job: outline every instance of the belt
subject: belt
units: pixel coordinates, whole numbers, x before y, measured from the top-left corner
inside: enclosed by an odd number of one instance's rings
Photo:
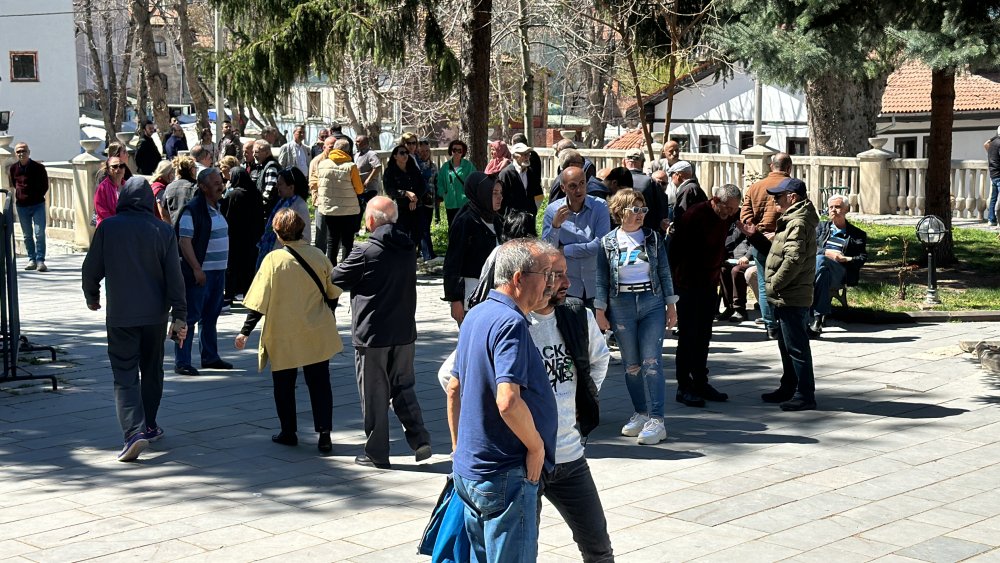
[[[619,292],[639,292],[652,290],[652,283],[647,281],[646,283],[634,284],[619,284],[618,288]]]

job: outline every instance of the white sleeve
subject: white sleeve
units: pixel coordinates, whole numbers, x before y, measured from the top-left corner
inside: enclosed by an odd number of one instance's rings
[[[453,376],[452,371],[455,365],[456,353],[457,350],[453,350],[449,356],[445,359],[438,372],[438,378],[443,390],[447,391],[447,387],[450,381]]]
[[[589,331],[590,375],[599,391],[600,390],[607,373],[610,362],[610,352],[608,348],[603,334],[600,330],[597,324],[593,313],[588,310],[586,311]]]

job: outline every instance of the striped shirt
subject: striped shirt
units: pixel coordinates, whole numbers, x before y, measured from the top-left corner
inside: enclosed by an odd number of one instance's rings
[[[224,217],[215,207],[208,205],[209,214],[212,222],[211,233],[202,267],[203,271],[227,270],[229,245],[228,230],[228,225]],[[182,214],[180,218],[179,231],[180,237],[194,238],[194,232],[193,221],[189,212]]]

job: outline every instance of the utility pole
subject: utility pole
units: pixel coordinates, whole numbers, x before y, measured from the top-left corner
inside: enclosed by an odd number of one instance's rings
[[[221,53],[222,31],[219,8],[215,8],[214,13],[215,35],[214,42],[215,64],[214,62],[215,78],[214,86],[215,90],[215,103],[216,115],[214,140],[217,148],[220,145],[222,138],[222,124],[225,117],[225,110],[222,104],[222,96],[220,82],[220,65],[219,61]]]

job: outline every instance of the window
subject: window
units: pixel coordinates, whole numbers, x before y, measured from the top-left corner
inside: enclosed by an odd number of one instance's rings
[[[682,152],[690,152],[690,139],[689,135],[671,135],[669,139],[678,143]]]
[[[307,117],[322,117],[322,99],[321,92],[317,91],[311,91],[307,93]]]
[[[11,82],[38,82],[37,61],[37,52],[10,52],[10,66],[11,70],[10,77]]]
[[[721,153],[721,143],[720,136],[716,135],[700,135],[698,139],[699,143],[698,152],[703,153]]]
[[[786,140],[786,152],[790,155],[809,155],[809,149],[808,138],[792,137],[788,137]]]
[[[740,152],[747,149],[752,147],[754,143],[754,133],[750,131],[740,131],[739,134],[739,148]]]
[[[895,139],[895,152],[899,154],[900,158],[909,159],[917,158],[917,137],[909,137],[907,138],[899,138]]]
[[[156,56],[161,57],[167,57],[167,48],[166,41],[161,38],[154,38],[154,49]]]

